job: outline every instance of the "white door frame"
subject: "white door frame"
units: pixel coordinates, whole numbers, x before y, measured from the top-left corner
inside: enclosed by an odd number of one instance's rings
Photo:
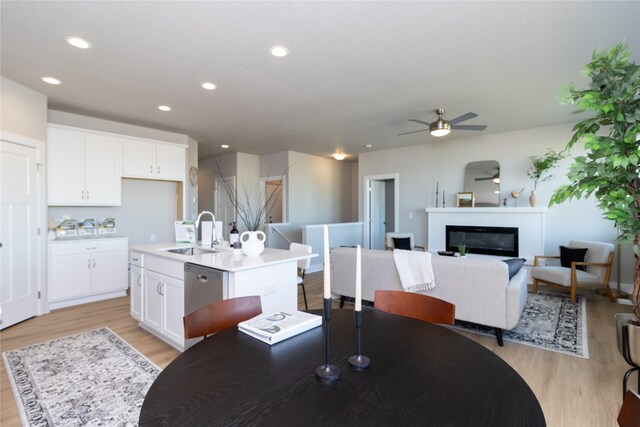
[[[36,176],[37,202],[36,200],[37,223],[33,225],[38,228],[36,253],[38,258],[36,262],[37,266],[37,289],[40,294],[38,302],[38,316],[49,312],[48,305],[46,264],[47,254],[47,235],[48,231],[47,218],[46,187],[46,143],[47,142],[4,131],[0,131],[0,139],[12,143],[36,149],[37,178]]]
[[[369,207],[370,197],[369,185],[371,181],[384,180],[394,180],[394,226],[393,228],[396,233],[399,229],[399,173],[393,174],[371,175],[365,175],[363,178],[363,195],[364,193],[363,202],[363,248],[370,248],[369,236],[369,232],[371,215]]]
[[[260,177],[260,183],[261,193],[265,198],[266,192],[266,185],[268,181],[282,181],[281,199],[282,201],[282,220],[281,224],[288,224],[288,216],[287,189],[287,181],[286,177],[280,176],[270,176],[268,177]]]

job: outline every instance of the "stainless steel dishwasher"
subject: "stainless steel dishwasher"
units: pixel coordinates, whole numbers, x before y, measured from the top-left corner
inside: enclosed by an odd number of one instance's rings
[[[197,264],[185,263],[184,266],[185,290],[185,300],[184,298],[185,307],[184,314],[188,314],[203,306],[223,299],[223,287],[224,271],[218,270],[202,266]]]

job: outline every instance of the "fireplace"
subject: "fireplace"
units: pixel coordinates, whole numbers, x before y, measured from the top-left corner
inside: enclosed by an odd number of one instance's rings
[[[446,225],[446,249],[455,252],[460,243],[465,243],[468,251],[473,254],[481,254],[511,257],[519,257],[518,227],[470,226]]]

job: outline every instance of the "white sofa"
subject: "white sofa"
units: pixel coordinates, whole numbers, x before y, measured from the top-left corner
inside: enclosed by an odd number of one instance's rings
[[[435,254],[431,257],[435,280],[435,288],[421,293],[439,298],[454,304],[456,319],[467,321],[495,328],[498,343],[502,346],[502,330],[515,328],[519,320],[527,298],[527,274],[523,268],[509,280],[507,263],[494,259],[441,257]],[[362,299],[368,301],[374,301],[375,290],[402,290],[392,251],[362,249]],[[331,255],[331,274],[332,292],[341,296],[341,308],[346,297],[355,297],[355,248],[332,248]]]

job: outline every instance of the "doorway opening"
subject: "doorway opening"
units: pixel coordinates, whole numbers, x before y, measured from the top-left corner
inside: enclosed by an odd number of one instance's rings
[[[266,208],[267,215],[265,219],[265,223],[271,223],[278,224],[287,222],[285,181],[280,177],[267,177],[262,179],[261,179],[263,187],[264,201]]]
[[[385,249],[384,241],[385,233],[397,231],[399,222],[399,174],[391,174],[387,175],[365,176],[364,181],[365,192],[364,205],[365,218],[364,246],[370,249]]]
[[[222,221],[222,232],[226,239],[228,239],[231,228],[231,223],[236,221],[235,210],[233,203],[226,189],[227,188],[236,189],[235,184],[235,177],[224,177],[215,181],[215,187],[214,192],[215,196],[214,205],[214,214],[217,221]]]

